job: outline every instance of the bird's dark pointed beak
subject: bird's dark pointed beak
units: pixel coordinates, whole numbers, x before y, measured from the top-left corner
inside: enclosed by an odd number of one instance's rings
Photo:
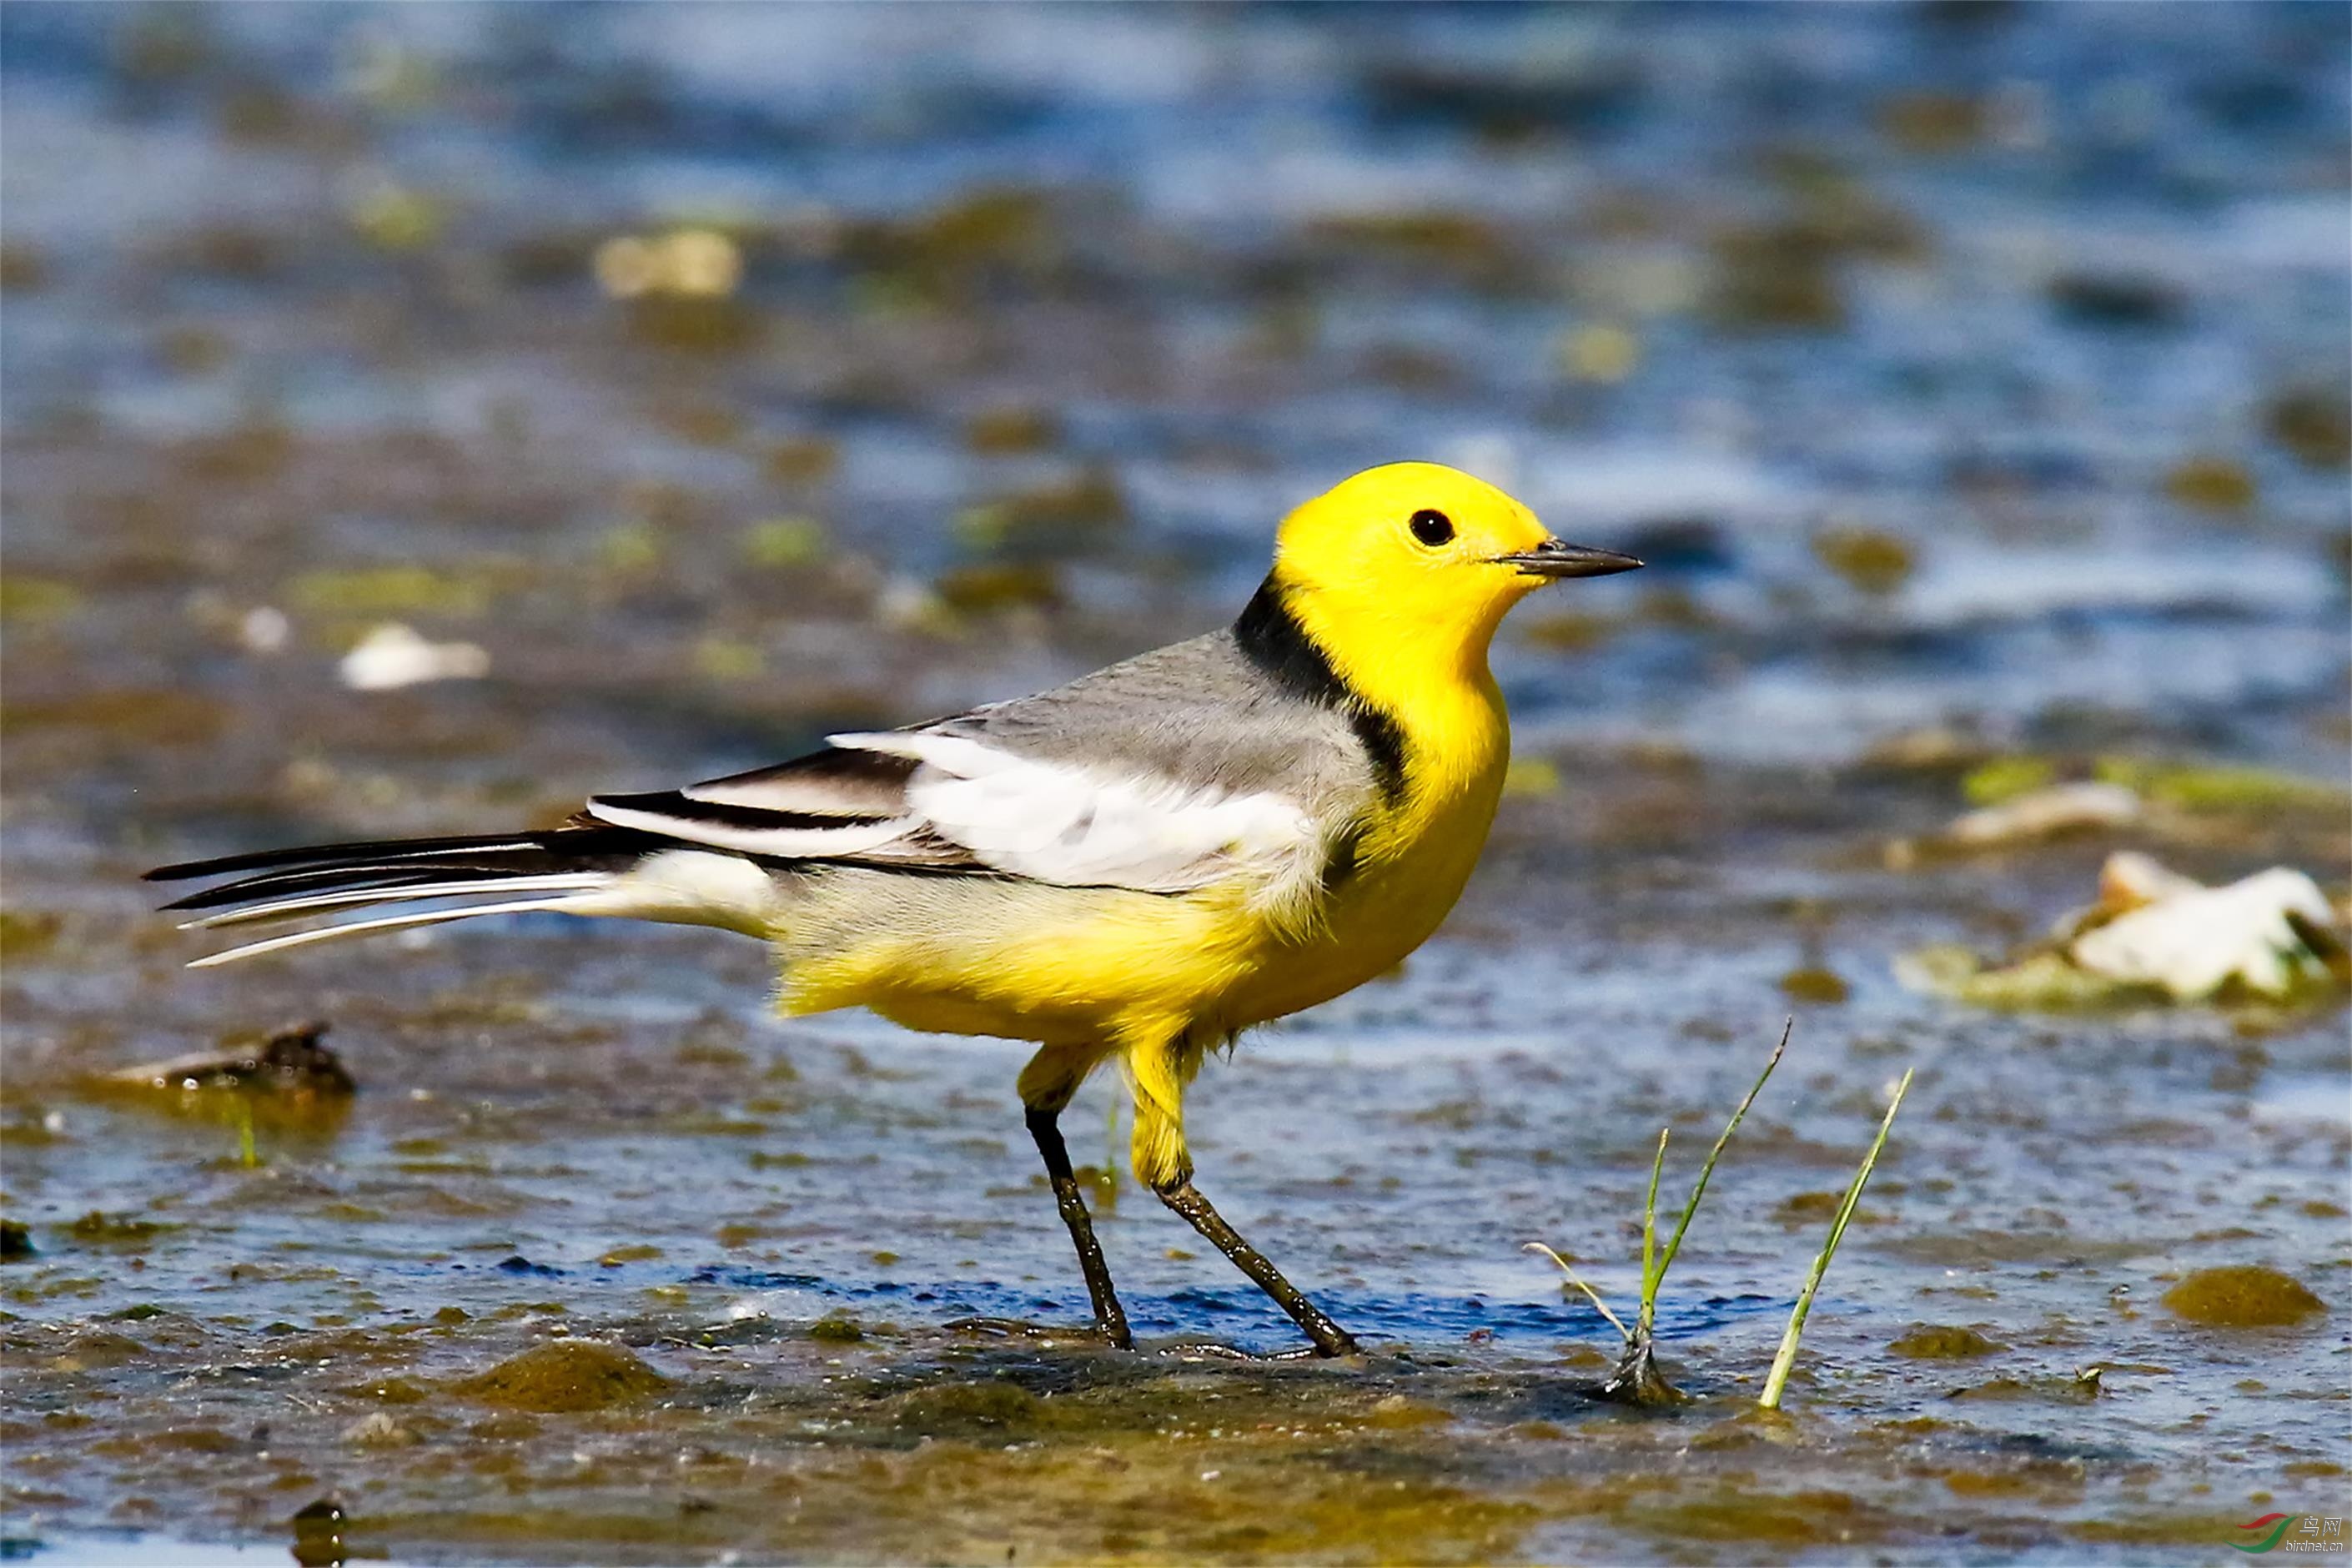
[[[1636,557],[1600,548],[1575,545],[1552,538],[1528,551],[1496,557],[1497,563],[1516,566],[1521,574],[1549,579],[1585,578],[1608,575],[1641,568],[1645,563]]]

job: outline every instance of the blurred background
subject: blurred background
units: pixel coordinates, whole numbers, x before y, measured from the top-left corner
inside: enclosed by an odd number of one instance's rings
[[[1666,744],[1734,760],[1837,760],[1927,729],[1996,744],[2147,731],[2332,772],[2343,758],[2347,330],[2347,19],[2334,5],[1449,8],[25,5],[5,14],[5,483],[13,832],[229,837],[547,818],[589,789],[642,786],[781,756],[833,723],[898,721],[1025,689],[1228,616],[1255,583],[1279,514],[1358,467],[1410,456],[1455,462],[1517,489],[1559,532],[1644,553],[1649,573],[1546,595],[1513,623],[1498,658],[1529,754],[1563,742]],[[460,676],[422,696],[349,696],[338,661],[391,623],[449,655],[394,647],[352,679]]]
[[[2110,850],[2144,847],[2209,883],[2286,865],[2345,893],[2352,363],[2352,13],[2339,4],[1419,6],[9,4],[0,6],[0,721],[6,880],[0,1347],[10,1358],[8,1545],[37,1529],[280,1532],[293,1507],[335,1495],[409,1552],[598,1561],[730,1550],[809,1559],[1601,1560],[1759,1552],[2203,1562],[2241,1520],[2323,1503],[2345,1472],[2340,1327],[2249,1340],[2153,1304],[2192,1268],[2270,1268],[2260,1321],[2345,1321],[2347,1093],[2340,991],[2190,1005],[2041,952],[1979,985],[1896,982],[1914,949],[2019,952],[2093,895]],[[1205,1189],[1351,1329],[1430,1355],[1341,1379],[1179,1369],[958,1337],[960,1317],[1076,1321],[1085,1306],[1014,1113],[1015,1047],[918,1041],[863,1016],[765,1019],[766,955],[708,933],[537,920],[201,973],[136,876],[157,862],[284,844],[556,823],[587,794],[665,787],[1043,686],[1231,618],[1258,580],[1282,512],[1360,467],[1408,457],[1454,462],[1515,489],[1565,537],[1643,554],[1646,572],[1553,589],[1516,613],[1496,648],[1517,752],[1494,845],[1460,912],[1403,973],[1245,1044],[1191,1100]],[[1621,1306],[1654,1129],[1711,1136],[1790,1007],[1803,1016],[1660,1309],[1677,1376],[1716,1401],[1684,1423],[1601,1423],[1575,1392],[1610,1335],[1521,1242],[1573,1248]],[[1097,1082],[1068,1120],[1138,1331],[1286,1345],[1287,1327],[1123,1182],[1117,1085]],[[1804,1444],[1763,1458],[1740,1412],[1834,1194],[1908,1065],[1919,1081],[1806,1342]],[[219,1098],[133,1066],[315,1017],[357,1079]],[[484,1370],[565,1330],[635,1347],[610,1411],[556,1419]],[[1177,1429],[1244,1432],[1206,1469]]]

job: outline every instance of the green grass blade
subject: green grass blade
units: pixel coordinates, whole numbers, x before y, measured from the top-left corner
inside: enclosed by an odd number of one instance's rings
[[[1905,1071],[1875,1137],[1840,1204],[1824,1247],[1818,1255],[1797,1300],[1759,1403],[1767,1409],[1778,1409],[1789,1377],[1792,1370],[1801,1333],[1818,1289],[1888,1137],[1894,1121],[1912,1080],[1916,1068]]]
[[[1782,1034],[1761,1073],[1730,1118],[1705,1162],[1690,1196],[1658,1263],[1656,1271],[1660,1284],[1675,1258],[1685,1234],[1706,1192],[1717,1163],[1727,1145],[1780,1060],[1789,1043],[1794,1024],[1792,1015],[1785,1021]]]
[[[1655,1215],[1656,1198],[1670,1128],[1662,1128],[1649,1180],[1643,1213],[1642,1290],[1637,1320],[1642,1336],[1648,1336],[1654,1323],[1655,1300],[1659,1279],[1654,1264],[1656,1247]]]
[[[1126,1097],[1116,1094],[1108,1097],[1105,1136],[1104,1182],[1114,1204],[1119,1189],[1120,1173],[1129,1163],[1122,1156],[1120,1133],[1120,1123],[1122,1104]]]

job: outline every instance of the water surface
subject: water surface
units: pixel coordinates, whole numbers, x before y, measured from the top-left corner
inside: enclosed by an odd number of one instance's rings
[[[1988,757],[2218,763],[2345,778],[2346,22],[2319,6],[1395,12],[813,8],[119,8],[19,4],[0,12],[7,652],[5,1201],[37,1251],[4,1268],[5,1535],[71,1562],[121,1543],[294,1544],[297,1510],[339,1499],[350,1545],[409,1562],[1017,1559],[2206,1561],[2253,1516],[2349,1512],[2347,1071],[2342,1012],[2232,1007],[1996,1016],[1905,994],[1892,961],[1930,941],[2002,950],[2088,898],[2106,851],[2142,847],[2209,880],[2294,863],[2341,895],[2352,861],[2341,807],[2220,809],[2149,830],[1965,859],[1888,856],[1962,808],[1965,773]],[[1232,614],[1283,508],[1373,460],[1455,460],[1512,485],[1561,531],[1654,563],[1528,605],[1496,649],[1526,768],[1464,908],[1402,973],[1245,1042],[1192,1097],[1203,1190],[1372,1350],[1347,1366],[1241,1362],[1200,1348],[1288,1349],[1289,1325],[1125,1174],[1115,1083],[1091,1085],[1066,1120],[1146,1354],[1101,1350],[1016,1110],[1016,1046],[915,1038],[864,1016],[772,1020],[760,951],[710,933],[527,921],[203,973],[134,879],[149,864],[266,844],[558,821],[583,796],[756,766],[835,728],[893,724],[1032,689]],[[1798,968],[1836,974],[1731,1151],[1660,1303],[1669,1373],[1696,1399],[1663,1416],[1594,1403],[1614,1335],[1520,1244],[1548,1240],[1627,1303],[1650,1147],[1670,1125],[1674,1194],[1771,1047]],[[256,1116],[247,1162],[233,1106],[102,1088],[99,1073],[315,1018],[362,1086],[347,1108]],[[1907,1067],[1912,1096],[1812,1320],[1784,1415],[1750,1406],[1837,1190]],[[719,300],[615,300],[593,280],[600,246],[689,227],[728,234],[742,279]],[[2246,1263],[2289,1273],[2328,1308],[2295,1329],[2199,1328],[2158,1302],[2189,1271]],[[625,1346],[658,1377],[588,1410],[538,1410],[485,1373],[566,1339]],[[384,620],[486,649],[488,679],[362,695],[335,661]],[[1891,1348],[1920,1324],[1978,1331],[1985,1355],[1926,1361]]]

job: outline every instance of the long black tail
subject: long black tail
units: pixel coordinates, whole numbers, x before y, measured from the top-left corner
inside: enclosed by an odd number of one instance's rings
[[[578,912],[624,912],[591,907],[649,856],[676,845],[655,835],[600,824],[510,835],[376,841],[278,849],[162,867],[144,874],[152,882],[230,878],[163,905],[167,911],[208,911],[184,923],[184,930],[290,920],[324,911],[387,904],[408,906],[407,912],[268,939],[195,961],[201,967],[303,943],[489,914],[571,908]],[[497,894],[491,902],[418,909],[419,903]]]

